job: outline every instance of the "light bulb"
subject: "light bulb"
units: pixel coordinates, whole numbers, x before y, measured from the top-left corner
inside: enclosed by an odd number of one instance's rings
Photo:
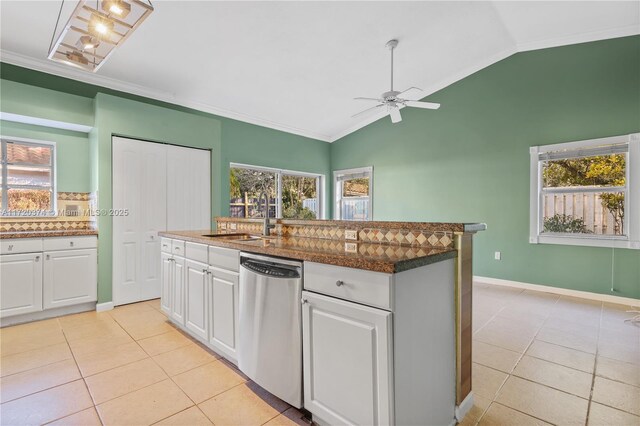
[[[120,18],[124,18],[130,13],[131,9],[131,5],[123,0],[104,0],[100,3],[102,3],[102,9],[106,12],[110,14],[116,15]]]
[[[76,46],[78,49],[83,51],[97,48],[100,44],[100,42],[99,38],[94,36],[88,35],[83,35],[85,36],[81,36],[76,44]]]
[[[89,22],[88,29],[90,33],[97,37],[101,38],[105,38],[113,29],[114,25],[112,21],[106,19],[94,14],[91,18]]]

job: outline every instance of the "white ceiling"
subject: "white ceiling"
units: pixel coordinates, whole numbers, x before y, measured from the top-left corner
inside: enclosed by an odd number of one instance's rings
[[[261,2],[154,1],[155,11],[95,75],[46,60],[47,51],[60,5],[60,1],[1,1],[0,5],[0,44],[2,61],[190,107],[204,111],[327,141],[333,141],[381,117],[375,115],[355,120],[350,117],[368,106],[351,99],[357,96],[375,97],[389,89],[389,55],[383,44],[392,37],[401,40],[396,52],[396,89],[403,90],[413,85],[425,89],[425,96],[516,52],[640,33],[640,2],[590,1],[553,2]],[[62,16],[64,22],[77,2],[67,0]],[[424,114],[439,113],[425,110]]]

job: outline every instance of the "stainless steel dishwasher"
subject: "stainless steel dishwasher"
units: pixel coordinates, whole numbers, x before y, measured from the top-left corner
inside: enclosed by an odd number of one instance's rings
[[[302,341],[301,316],[302,262],[252,254],[242,252],[240,257],[239,320],[239,332],[238,365],[240,370],[260,386],[291,405],[298,408],[302,407]]]

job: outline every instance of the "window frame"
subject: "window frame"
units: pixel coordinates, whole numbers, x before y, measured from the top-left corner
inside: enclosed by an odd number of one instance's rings
[[[2,208],[0,212],[0,217],[15,217],[19,218],[38,217],[57,217],[57,147],[55,141],[49,141],[18,137],[0,135],[0,162],[2,165],[2,182],[0,186],[2,193]],[[42,186],[9,185],[7,180],[8,174],[7,147],[7,142],[15,142],[24,145],[29,145],[37,147],[51,147],[51,163],[50,167],[51,173],[51,184],[50,188]],[[9,187],[23,189],[48,189],[51,193],[51,209],[48,211],[35,210],[31,211],[24,211],[20,214],[11,213],[8,209],[8,191]],[[41,167],[43,165],[33,165]]]
[[[640,249],[640,133],[633,134],[539,146],[530,147],[530,218],[529,243],[534,244],[551,244],[602,247]],[[590,148],[605,145],[627,145],[628,149],[626,153],[626,176],[625,187],[608,187],[598,188],[597,192],[625,192],[625,212],[624,223],[625,235],[567,234],[557,233],[551,234],[542,232],[544,215],[543,208],[543,160],[539,160],[540,154],[563,150],[577,150],[583,148]],[[547,190],[547,192],[568,192],[565,190]],[[584,192],[594,192],[590,190]]]
[[[275,173],[276,183],[276,219],[282,219],[282,175],[312,178],[316,178],[316,188],[318,198],[317,207],[318,205],[317,219],[325,219],[324,204],[325,194],[325,190],[324,186],[325,176],[322,174],[307,172],[295,171],[286,169],[276,168],[231,162],[229,165],[229,171],[233,168],[239,168],[248,169],[270,173]]]
[[[336,220],[349,220],[347,219],[342,219],[342,203],[343,199],[342,194],[342,186],[338,180],[338,176],[349,175],[368,174],[369,182],[369,186],[368,195],[369,205],[367,218],[362,221],[369,221],[373,220],[373,187],[374,183],[373,178],[373,166],[362,167],[338,170],[333,171],[334,209],[335,207],[334,215]],[[354,199],[363,197],[351,197]]]

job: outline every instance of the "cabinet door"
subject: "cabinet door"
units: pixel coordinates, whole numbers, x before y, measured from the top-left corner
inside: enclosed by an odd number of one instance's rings
[[[43,301],[44,309],[48,309],[96,301],[97,297],[97,249],[84,249],[82,250],[68,250],[44,252],[45,261],[44,266]]]
[[[393,417],[391,312],[381,310],[304,291],[303,296],[303,349],[304,371],[304,407],[328,424],[335,425],[382,425],[393,424]]]
[[[172,286],[171,293],[172,291],[171,306],[171,316],[173,320],[182,325],[185,325],[184,308],[184,301],[185,289],[184,285],[185,269],[185,259],[181,257],[175,257],[173,261],[172,282]]]
[[[216,268],[212,268],[212,278],[209,298],[211,323],[210,328],[209,343],[233,362],[237,362],[237,353],[239,322],[239,274],[235,272],[222,270]]]
[[[161,252],[161,310],[169,316],[171,313],[172,290],[173,268],[173,259],[170,253]]]
[[[208,265],[194,260],[186,259],[185,264],[185,327],[189,330],[196,336],[204,340],[208,339],[208,309],[207,298],[209,279]]]
[[[5,255],[0,256],[0,318],[15,315],[30,313],[42,310],[42,253],[31,253],[29,254]]]

